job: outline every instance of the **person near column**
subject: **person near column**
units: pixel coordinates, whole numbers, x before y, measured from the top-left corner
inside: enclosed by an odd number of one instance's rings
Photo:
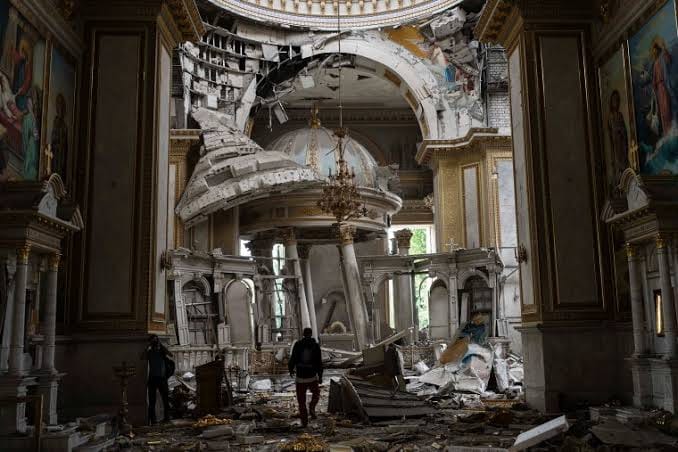
[[[305,328],[303,331],[303,338],[295,343],[292,352],[288,365],[291,376],[295,377],[297,398],[302,426],[304,427],[308,426],[309,411],[311,419],[316,419],[315,409],[319,400],[320,392],[319,384],[322,380],[323,369],[322,364],[321,350],[319,345],[313,337],[313,333],[311,328]],[[306,405],[306,394],[309,389],[311,391],[312,397],[307,411]]]
[[[151,425],[157,422],[155,409],[156,401],[156,392],[160,392],[163,405],[164,422],[169,422],[170,418],[169,413],[170,408],[169,401],[169,396],[168,379],[174,371],[173,361],[168,358],[173,355],[169,351],[160,341],[157,335],[151,335],[149,338],[149,344],[144,353],[144,357],[148,362],[148,380],[147,384],[148,396],[148,421]]]

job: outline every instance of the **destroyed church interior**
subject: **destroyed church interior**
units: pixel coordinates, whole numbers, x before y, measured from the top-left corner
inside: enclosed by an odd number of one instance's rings
[[[678,451],[678,0],[0,0],[0,450],[7,451],[507,451]],[[319,351],[310,380],[300,369],[311,365],[305,350]],[[312,394],[309,422],[305,399],[307,385]]]

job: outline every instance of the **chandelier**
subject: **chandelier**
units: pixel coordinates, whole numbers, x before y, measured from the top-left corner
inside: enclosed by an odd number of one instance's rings
[[[342,65],[340,15],[340,4],[337,3],[338,54],[339,58],[338,71],[338,93],[339,127],[335,132],[337,139],[336,153],[338,157],[336,161],[336,173],[333,175],[330,168],[328,178],[322,189],[322,194],[317,203],[318,207],[326,214],[331,214],[336,220],[337,226],[347,221],[365,216],[367,214],[367,210],[359,194],[355,179],[355,172],[349,166],[345,159],[344,139],[347,135],[347,129],[343,127],[343,112],[341,82],[341,71]]]

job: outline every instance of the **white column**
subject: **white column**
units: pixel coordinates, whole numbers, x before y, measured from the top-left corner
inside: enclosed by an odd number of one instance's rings
[[[2,335],[0,343],[0,372],[4,372],[8,370],[9,364],[10,346],[12,334],[13,314],[15,287],[16,264],[15,260],[10,261],[8,258],[7,263],[2,265],[7,267],[7,278],[6,282],[7,286],[6,297],[6,304]],[[4,269],[0,268],[0,272]]]
[[[414,311],[414,299],[412,289],[412,275],[407,273],[397,276],[394,286],[395,290],[396,328],[399,332],[411,327],[415,326]],[[398,252],[400,256],[409,256],[410,242],[413,233],[408,229],[403,229],[394,232],[398,247]],[[412,336],[408,339],[412,344],[419,333],[413,327]]]
[[[23,366],[24,349],[25,311],[25,307],[27,276],[27,269],[30,252],[30,246],[27,245],[17,249],[17,267],[15,284],[14,309],[14,319],[12,331],[12,336],[10,352],[9,369],[11,375],[20,376],[25,373]]]
[[[297,248],[298,249],[300,257],[303,261],[303,278],[306,295],[306,299],[308,307],[310,321],[313,332],[313,337],[318,341],[319,336],[313,291],[311,266],[310,257],[311,245],[304,245]]]
[[[55,373],[55,345],[56,323],[57,297],[57,287],[58,271],[60,256],[59,254],[52,254],[49,258],[47,273],[46,302],[44,318],[44,349],[42,367],[47,372]]]
[[[646,352],[645,348],[646,340],[645,342],[643,323],[643,306],[642,285],[639,271],[638,258],[635,247],[628,243],[626,247],[629,270],[630,297],[632,312],[632,320],[634,344],[634,355],[641,355]]]
[[[286,259],[293,259],[294,274],[296,277],[297,283],[298,299],[300,316],[301,328],[311,327],[310,318],[304,285],[302,275],[301,267],[298,253],[296,237],[293,230],[290,229],[285,232],[284,238],[285,254]]]
[[[363,300],[361,279],[353,242],[353,236],[355,228],[344,224],[340,229],[340,235],[343,264],[342,268],[344,275],[347,303],[352,321],[352,325],[356,340],[358,349],[362,351],[368,344],[368,336],[367,332],[368,322],[368,317],[365,305]]]
[[[676,359],[676,310],[675,310],[673,289],[671,283],[671,279],[667,245],[662,237],[659,234],[656,239],[657,258],[659,270],[661,294],[662,300],[662,310],[664,325],[664,335],[666,343],[666,348],[665,359]]]

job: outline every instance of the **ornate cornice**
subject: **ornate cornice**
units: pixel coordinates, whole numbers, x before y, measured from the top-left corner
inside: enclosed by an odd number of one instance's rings
[[[203,23],[195,1],[196,0],[166,0],[170,11],[178,27],[184,41],[198,42],[206,32],[206,29]]]
[[[270,0],[208,0],[212,3],[228,11],[252,20],[285,27],[300,27],[318,30],[337,30],[337,14],[336,9],[338,4],[342,14],[341,25],[342,29],[368,29],[382,27],[395,26],[434,15],[461,4],[462,0],[421,0],[380,2],[376,0],[361,0],[357,2],[342,0],[328,0],[286,1],[274,2]]]
[[[485,4],[478,22],[474,29],[474,34],[481,42],[490,43],[500,43],[499,36],[506,23],[509,16],[514,10],[513,2],[502,0],[488,0]]]
[[[522,21],[536,23],[554,22],[561,26],[566,22],[592,22],[599,19],[599,14],[595,14],[597,2],[589,0],[570,0],[566,2],[561,0],[488,0],[484,7],[477,25],[474,29],[474,34],[481,42],[501,44],[505,49],[510,49]]]
[[[428,164],[433,156],[435,151],[463,151],[471,149],[478,149],[481,145],[485,148],[490,146],[507,147],[511,147],[511,136],[499,134],[497,128],[471,128],[465,136],[453,139],[433,140],[423,140],[418,149],[415,158],[420,165]]]
[[[363,108],[352,108],[350,109],[344,109],[342,114],[344,122],[348,123],[369,124],[375,124],[384,125],[384,123],[412,123],[416,125],[417,119],[411,108],[385,109]],[[288,108],[286,112],[288,119],[287,123],[293,123],[297,122],[307,124],[309,120],[309,113],[307,108]],[[323,125],[328,126],[339,122],[339,112],[337,108],[323,107],[318,116]],[[268,110],[262,109],[257,116],[255,126],[255,128],[268,124]]]

